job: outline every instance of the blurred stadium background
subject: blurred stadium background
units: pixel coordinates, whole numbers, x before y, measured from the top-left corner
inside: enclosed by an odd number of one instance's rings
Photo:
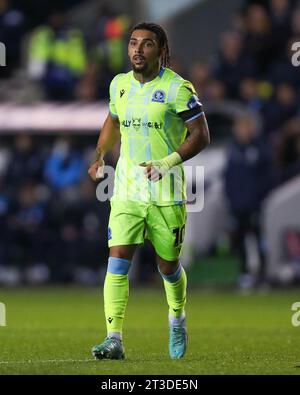
[[[142,0],[121,1],[81,0],[0,0],[0,41],[6,45],[6,66],[0,69],[0,285],[71,283],[99,285],[104,278],[108,253],[107,230],[109,202],[100,203],[96,198],[95,185],[88,179],[87,172],[101,126],[108,110],[108,85],[115,74],[129,70],[126,51],[128,32],[132,25],[142,20],[155,21],[167,29],[171,46],[172,68],[194,83],[205,109],[211,133],[212,143],[205,151],[189,162],[194,165],[203,165],[205,169],[205,202],[203,212],[189,213],[182,262],[187,267],[190,283],[205,286],[237,286],[244,289],[260,286],[298,285],[300,277],[300,68],[292,65],[292,43],[300,41],[300,3],[295,0],[248,1],[244,0],[188,0],[184,1]],[[151,285],[158,281],[152,246],[146,243],[137,252],[131,274],[132,283]],[[118,155],[118,146],[106,160],[107,164],[115,165]],[[189,185],[195,187],[193,179],[188,179]]]

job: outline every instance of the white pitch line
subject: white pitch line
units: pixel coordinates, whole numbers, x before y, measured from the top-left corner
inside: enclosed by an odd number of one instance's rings
[[[89,362],[95,362],[95,359],[50,359],[48,360],[37,360],[17,361],[0,361],[0,365],[17,364],[30,364],[57,363],[63,363],[68,362],[75,363],[80,362],[78,363]]]

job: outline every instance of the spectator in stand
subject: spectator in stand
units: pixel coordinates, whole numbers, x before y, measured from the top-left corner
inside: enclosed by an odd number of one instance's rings
[[[200,100],[205,100],[206,96],[206,92],[208,81],[210,80],[211,76],[211,71],[208,63],[202,62],[194,62],[190,70],[190,80],[193,84]]]
[[[77,281],[96,284],[97,278],[97,273],[102,269],[104,275],[106,262],[109,254],[109,251],[107,245],[107,231],[109,212],[109,201],[99,202],[95,196],[95,187],[91,180],[85,179],[80,183],[80,200],[77,206],[77,210],[80,220],[80,239],[82,242],[84,247],[82,253],[80,265],[81,270],[79,271]]]
[[[246,22],[246,17],[245,13],[243,9],[239,9],[241,10],[237,10],[233,13],[232,20],[232,29],[237,32],[243,36],[245,35],[247,29]]]
[[[25,18],[21,11],[14,8],[9,0],[0,0],[0,42],[4,43],[6,47],[6,67],[1,68],[0,78],[6,78],[10,77],[13,71],[20,65],[21,51],[22,38],[24,34],[26,26]]]
[[[277,149],[278,167],[278,179],[279,183],[283,183],[296,176],[300,176],[300,118],[295,118],[288,121],[284,126],[280,135],[280,138]]]
[[[182,61],[179,57],[176,57],[176,55],[172,54],[172,58],[170,62],[171,62],[170,65],[173,71],[178,74],[181,75],[187,75],[188,71],[186,70],[185,66]]]
[[[30,77],[35,80],[41,81],[45,90],[47,99],[58,101],[66,101],[74,99],[75,89],[76,85],[85,71],[87,62],[87,57],[84,38],[80,30],[70,27],[67,22],[65,13],[62,11],[55,11],[50,16],[48,25],[37,28],[33,33],[30,41],[29,52],[29,62],[28,69]]]
[[[246,16],[246,21],[247,31],[245,37],[245,47],[251,56],[258,68],[258,77],[264,77],[266,74],[270,65],[274,62],[278,54],[277,49],[277,43],[272,34],[272,29],[270,17],[268,15],[266,10],[262,5],[254,4],[247,9]]]
[[[51,255],[50,260],[55,279],[61,279],[64,281],[75,281],[87,284],[95,284],[99,278],[101,267],[106,261],[108,256],[107,241],[107,230],[109,207],[109,201],[99,203],[96,198],[94,185],[89,179],[83,179],[77,189],[77,199],[70,201],[64,194],[60,194],[56,200],[52,199],[48,207],[48,211],[47,215],[49,219],[48,228],[52,228],[51,241]],[[64,265],[60,264],[64,261]]]
[[[38,194],[37,185],[30,181],[22,183],[17,194],[8,223],[9,255],[9,260],[10,264],[15,265],[24,271],[25,279],[31,282],[37,280],[42,282],[48,280],[48,271],[47,267],[43,261],[44,249],[44,234],[43,229],[44,225],[45,211],[44,205],[40,200]]]
[[[88,41],[91,47],[95,47],[106,40],[105,27],[109,20],[114,18],[118,15],[115,10],[113,6],[111,5],[109,1],[104,1],[100,5],[89,36]]]
[[[236,98],[238,94],[238,89],[239,81],[246,77],[253,76],[257,73],[255,64],[252,59],[247,53],[246,49],[249,50],[244,45],[242,36],[236,32],[226,32],[222,34],[219,53],[213,64],[213,75],[225,83],[227,93],[229,98]]]
[[[52,255],[52,267],[56,276],[55,279],[59,279],[65,281],[74,281],[74,272],[80,265],[82,256],[86,250],[84,250],[84,245],[80,235],[80,217],[74,205],[64,205],[64,209],[60,211],[61,215],[57,216],[57,231],[54,236],[54,240]],[[62,261],[64,265],[61,265]]]
[[[91,52],[91,62],[96,65],[97,69],[98,79],[96,80],[98,92],[98,99],[107,99],[109,95],[109,86],[111,81],[115,75],[125,71],[127,67],[128,58],[127,51],[127,45],[126,34],[130,25],[129,18],[125,15],[117,15],[115,16],[106,17],[103,27],[102,35],[105,40],[97,41],[95,37],[90,40],[93,44]],[[98,36],[100,32],[96,32]]]
[[[242,80],[241,81],[239,85],[239,96],[243,103],[247,106],[250,111],[254,111],[258,112],[261,110],[263,103],[259,95],[258,84],[259,84],[257,80],[253,78],[246,78]]]
[[[292,8],[289,0],[270,0],[270,13],[272,28],[272,34],[277,44],[277,57],[281,56],[285,49],[286,43],[288,41],[291,34],[291,20]]]
[[[33,181],[37,183],[41,183],[43,178],[42,170],[43,164],[43,160],[38,150],[35,146],[32,136],[26,133],[21,133],[16,135],[14,145],[9,160],[6,172],[6,183],[9,187],[11,193],[15,194],[21,181]]]
[[[221,101],[226,99],[226,88],[224,83],[221,79],[213,78],[211,69],[208,63],[199,61],[192,64],[190,72],[190,80],[193,84],[198,94],[199,99],[204,101],[206,100],[217,101]]]
[[[73,200],[69,198],[68,189],[52,190],[51,197],[47,203],[45,212],[46,224],[46,256],[45,258],[51,269],[52,279],[55,281],[72,281],[74,270],[79,264],[82,251],[82,245],[79,235],[80,219],[75,208],[78,203],[78,187],[74,186],[72,189]]]
[[[46,180],[53,190],[62,190],[77,185],[83,177],[85,169],[85,165],[81,155],[74,147],[72,139],[67,136],[57,138],[51,153],[45,164],[44,173]]]
[[[293,86],[287,83],[280,83],[276,88],[275,95],[272,100],[268,101],[262,112],[264,119],[264,132],[269,135],[271,140],[275,139],[282,124],[288,120],[296,115],[298,110],[298,101],[296,92]]]
[[[221,80],[215,79],[210,79],[207,85],[206,90],[206,100],[209,100],[213,102],[217,102],[222,101],[226,99],[226,90],[225,85]]]
[[[105,76],[105,71],[101,69],[99,57],[99,47],[103,46],[106,40],[105,27],[109,20],[115,18],[116,14],[109,2],[105,2],[101,4],[97,16],[91,29],[90,28],[91,33],[87,38],[87,42],[90,53],[86,70],[76,88],[75,95],[76,99],[85,102],[92,102],[97,100],[100,98],[108,98],[108,92],[104,92],[109,86],[107,80],[107,76]]]
[[[0,267],[6,266],[8,263],[8,253],[7,226],[7,222],[9,217],[10,211],[11,202],[9,197],[5,191],[4,182],[2,178],[0,178]],[[1,278],[0,281],[1,283]]]
[[[76,87],[75,92],[75,98],[80,101],[87,102],[94,102],[98,99],[99,95],[98,88],[98,69],[96,63],[88,63],[86,71]]]
[[[260,269],[256,280],[261,281],[264,276],[264,255],[260,231],[259,217],[261,202],[271,187],[272,183],[272,164],[271,153],[268,146],[258,131],[256,124],[251,114],[246,114],[237,117],[234,123],[233,130],[234,135],[233,140],[228,149],[227,160],[225,171],[225,193],[227,198],[231,221],[231,228],[232,246],[238,253],[241,265],[241,272],[239,280],[239,287],[244,288],[254,287],[255,281],[253,274],[249,272],[246,242],[250,234],[255,237],[260,259],[257,263]]]
[[[291,28],[292,32],[292,36],[295,37],[299,42],[300,36],[300,7],[296,9],[295,9],[292,16]]]

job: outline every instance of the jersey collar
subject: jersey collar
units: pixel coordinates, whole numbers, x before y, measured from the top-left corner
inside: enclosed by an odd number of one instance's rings
[[[145,83],[141,83],[137,80],[135,78],[132,70],[132,77],[133,81],[141,87],[146,86],[144,85],[150,86],[158,81],[163,75],[165,71],[165,67],[161,67],[159,73],[154,79],[150,81]]]

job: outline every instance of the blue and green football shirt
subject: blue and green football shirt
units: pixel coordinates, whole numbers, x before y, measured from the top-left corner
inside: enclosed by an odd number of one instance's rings
[[[109,107],[112,117],[119,118],[121,138],[121,147],[120,156],[116,168],[113,200],[130,200],[147,202],[162,206],[184,203],[186,199],[186,186],[184,172],[182,164],[172,169],[158,182],[154,182],[147,179],[144,174],[144,168],[138,165],[145,161],[161,159],[177,150],[184,141],[187,133],[186,123],[202,115],[202,107],[192,84],[168,68],[161,68],[159,75],[151,81],[143,84],[136,80],[132,71],[125,74],[118,74],[112,81],[110,87],[110,102]]]

